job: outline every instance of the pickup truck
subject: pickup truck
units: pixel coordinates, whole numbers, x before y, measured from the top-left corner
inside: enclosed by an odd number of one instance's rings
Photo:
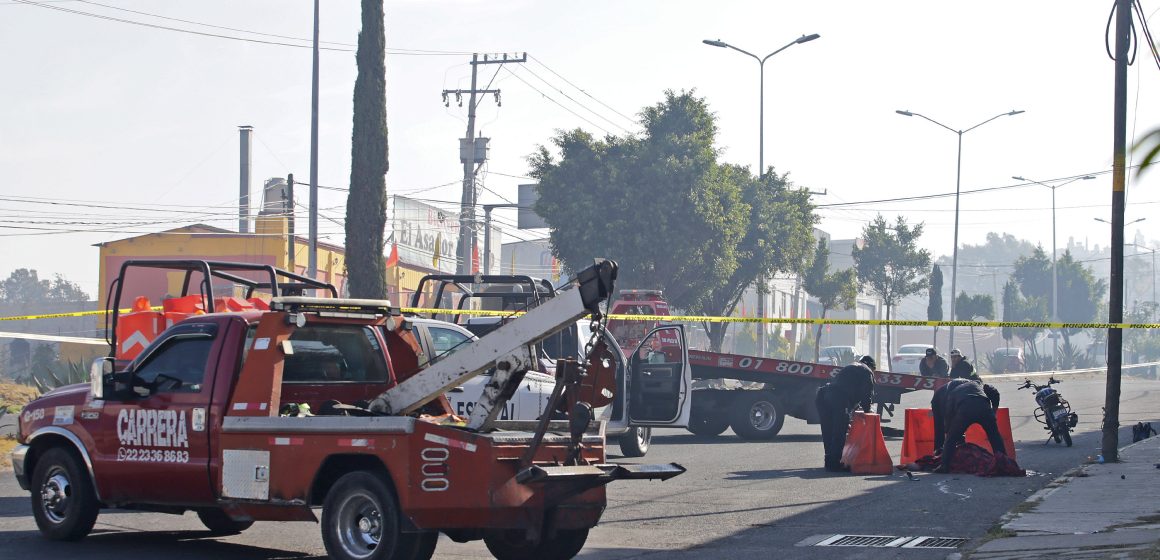
[[[691,389],[691,367],[680,352],[672,353],[672,363],[681,362],[682,374],[675,377],[672,384],[657,383],[654,374],[645,371],[648,361],[629,357],[640,355],[641,349],[658,346],[660,340],[679,340],[679,347],[685,346],[684,326],[668,325],[651,329],[639,324],[639,336],[627,341],[603,331],[599,337],[607,348],[617,372],[613,403],[599,412],[606,420],[606,436],[617,441],[624,457],[643,457],[650,447],[653,427],[686,427],[689,421],[687,402],[692,400]],[[549,280],[522,275],[470,275],[432,274],[421,278],[412,297],[411,311],[424,314],[428,318],[415,320],[417,324],[427,320],[437,325],[440,335],[452,339],[470,334],[482,337],[503,323],[505,313],[533,307],[554,297],[558,291]],[[593,333],[586,318],[542,341],[539,350],[547,365],[558,359],[582,357]],[[528,374],[529,380],[512,401],[512,418],[524,420],[537,419],[543,410],[544,397],[553,390],[553,377]],[[461,392],[448,394],[458,414],[475,399],[478,385],[465,384]],[[541,407],[530,406],[537,400],[537,392]],[[609,332],[614,329],[615,321],[609,321]],[[426,337],[434,341],[438,336]]]
[[[318,521],[314,508],[321,506],[321,538],[331,558],[369,560],[431,558],[440,532],[459,542],[481,539],[499,559],[570,558],[577,554],[606,506],[605,484],[622,479],[666,479],[684,472],[679,465],[619,465],[605,463],[605,438],[592,425],[592,408],[606,402],[593,387],[609,386],[612,371],[599,361],[558,363],[558,380],[547,409],[567,411],[564,425],[544,417],[533,426],[498,421],[506,402],[537,361],[529,347],[584,315],[599,313],[599,303],[611,290],[616,265],[607,260],[581,272],[582,284],[434,364],[420,368],[421,353],[407,320],[385,301],[285,296],[302,288],[274,277],[294,275],[268,267],[269,281],[248,280],[229,263],[151,261],[148,266],[187,271],[185,289],[200,284],[209,313],[194,313],[164,330],[127,362],[116,355],[95,362],[90,384],[61,387],[28,405],[21,415],[13,464],[18,484],[30,491],[34,518],[42,534],[54,540],[79,540],[90,532],[102,508],[121,508],[179,514],[193,510],[213,534],[238,533],[257,520]],[[215,314],[212,279],[221,279],[272,292],[268,308]],[[443,394],[489,369],[495,370],[467,420],[453,416]],[[347,404],[368,380],[388,387],[364,407]],[[121,325],[144,325],[148,307],[122,318]],[[126,267],[122,268],[112,309],[118,309]],[[305,402],[318,413],[310,416],[290,405]],[[112,348],[124,351],[113,327]]]

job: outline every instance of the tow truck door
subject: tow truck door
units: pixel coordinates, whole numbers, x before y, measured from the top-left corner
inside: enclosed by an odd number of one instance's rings
[[[682,427],[687,426],[691,408],[691,372],[684,328],[680,325],[667,325],[656,328],[649,332],[628,359],[629,367],[629,377],[627,381],[628,407],[628,418],[632,425]]]
[[[216,374],[230,322],[209,320],[205,322],[184,323],[169,329],[150,345],[131,366],[134,389],[127,389],[106,397],[100,410],[82,410],[81,421],[91,420],[100,426],[94,432],[94,465],[103,499],[109,502],[192,503],[212,501],[213,497],[208,471],[209,449],[207,421]]]

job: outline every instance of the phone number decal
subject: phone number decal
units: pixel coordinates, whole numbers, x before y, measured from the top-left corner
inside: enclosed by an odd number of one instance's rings
[[[175,463],[189,463],[189,453],[185,451],[154,449],[149,449],[127,448],[122,447],[117,450],[117,461],[134,462]]]

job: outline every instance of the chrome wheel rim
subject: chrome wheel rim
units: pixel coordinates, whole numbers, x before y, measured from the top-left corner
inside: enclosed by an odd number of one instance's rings
[[[348,495],[338,506],[336,529],[339,543],[348,555],[358,558],[367,558],[373,555],[381,543],[383,528],[382,508],[373,496],[363,493]]]
[[[641,427],[636,430],[636,440],[639,448],[643,449],[647,448],[651,440],[651,428],[645,427]]]
[[[41,504],[42,509],[47,519],[54,524],[60,524],[65,520],[68,508],[71,502],[72,490],[67,473],[61,467],[54,467],[49,472],[40,490]]]
[[[751,407],[749,416],[751,425],[755,429],[763,431],[772,429],[776,419],[776,407],[770,401],[759,401],[754,403]]]

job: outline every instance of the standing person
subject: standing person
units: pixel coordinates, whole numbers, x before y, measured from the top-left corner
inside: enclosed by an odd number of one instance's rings
[[[950,351],[951,364],[950,373],[950,378],[979,379],[975,372],[975,368],[963,355],[960,350],[956,348]]]
[[[859,361],[843,367],[830,383],[818,389],[815,401],[819,415],[823,440],[825,469],[830,472],[849,472],[849,467],[840,463],[850,421],[850,413],[859,405],[866,414],[870,411],[871,399],[873,393],[875,361],[869,356],[863,356]]]
[[[926,348],[924,359],[920,361],[920,373],[922,376],[935,377],[948,377],[949,373],[949,366],[945,359],[937,354],[937,351],[933,348]]]
[[[995,455],[1006,455],[1006,450],[995,419],[995,410],[999,407],[1000,396],[998,391],[993,387],[984,383],[977,378],[957,378],[936,391],[931,402],[935,426],[935,450],[942,448],[940,466],[934,471],[942,473],[948,472],[957,446],[963,440],[966,430],[973,424],[979,424],[985,431],[992,449]]]

